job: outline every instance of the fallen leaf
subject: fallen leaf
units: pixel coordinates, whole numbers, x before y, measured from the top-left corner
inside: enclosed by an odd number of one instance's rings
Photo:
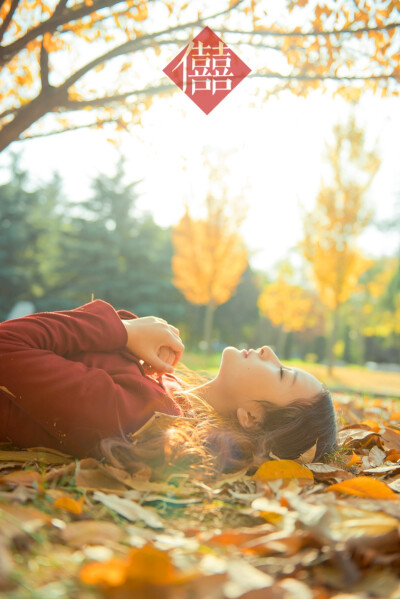
[[[80,579],[87,584],[100,584],[111,587],[125,587],[130,590],[136,587],[154,587],[175,584],[181,584],[198,577],[199,573],[192,571],[181,572],[174,565],[168,552],[157,549],[149,543],[141,548],[132,549],[127,558],[117,558],[104,562],[94,562],[83,567],[80,573]]]
[[[255,473],[252,478],[261,481],[272,481],[280,479],[286,480],[297,479],[309,484],[312,484],[314,478],[312,472],[304,466],[292,460],[276,460],[264,462]]]
[[[84,497],[81,497],[78,501],[68,495],[64,495],[56,499],[53,503],[54,507],[63,509],[71,513],[76,514],[82,514],[82,509],[84,502]]]
[[[91,490],[122,491],[126,491],[126,486],[122,483],[115,479],[115,477],[101,466],[99,462],[93,458],[87,458],[80,461],[76,469],[75,480],[76,486]]]
[[[93,496],[93,499],[112,509],[124,517],[133,522],[140,520],[144,521],[149,526],[152,528],[163,528],[164,526],[163,522],[156,512],[148,508],[144,508],[135,502],[125,498],[121,498],[114,494],[107,495],[101,492],[96,491]]]
[[[60,536],[63,541],[74,547],[79,548],[86,544],[97,545],[101,544],[106,546],[108,542],[118,542],[122,539],[124,534],[122,529],[116,523],[101,521],[86,520],[82,521],[69,523],[60,532]]]
[[[34,461],[40,464],[50,465],[53,464],[63,464],[72,460],[73,458],[65,454],[62,454],[56,451],[54,453],[49,449],[37,448],[39,449],[33,449],[22,451],[8,451],[0,450],[0,462],[7,461],[12,461],[22,463],[32,462]]]
[[[4,504],[0,504],[0,531],[3,536],[10,539],[22,532],[29,534],[33,533],[44,525],[50,523],[51,517],[48,515],[32,507],[10,505]]]
[[[386,427],[385,431],[382,435],[382,441],[383,439],[385,445],[389,449],[395,449],[400,451],[400,432],[399,432],[394,429],[390,427]]]
[[[351,459],[346,463],[345,467],[348,468],[356,464],[358,464],[361,462],[361,458],[358,454],[357,456],[353,450]]]
[[[373,499],[397,499],[396,495],[386,484],[381,481],[368,477],[361,476],[340,482],[333,485],[329,486],[327,490],[350,495],[354,495],[360,497],[367,497]]]
[[[370,546],[370,540],[383,537],[389,533],[395,532],[397,535],[398,519],[381,511],[375,512],[348,505],[339,505],[337,506],[330,506],[329,513],[330,518],[327,527],[329,537],[334,540],[340,542],[344,542],[351,541],[353,546],[357,544],[361,546]]]
[[[34,486],[41,487],[42,477],[38,472],[29,470],[19,470],[7,474],[0,477],[0,482],[15,485],[19,485],[32,487]]]
[[[367,419],[362,421],[361,420],[360,424],[363,424],[369,427],[372,431],[377,432],[379,432],[381,427],[378,422],[374,421],[376,420]]]
[[[317,447],[317,443],[315,443],[312,447],[300,455],[295,461],[304,464],[313,462],[314,459],[316,454]]]
[[[385,451],[384,451],[378,447],[374,446],[369,452],[368,456],[368,460],[370,463],[371,467],[377,466],[381,466],[384,462],[386,455]]]
[[[385,461],[396,462],[399,460],[400,460],[400,450],[395,449],[391,449],[387,452]]]

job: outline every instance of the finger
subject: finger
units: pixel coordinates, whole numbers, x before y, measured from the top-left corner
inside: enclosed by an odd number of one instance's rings
[[[160,359],[161,360],[172,365],[172,364],[175,359],[175,352],[172,350],[167,346],[161,346],[161,347],[157,354]]]
[[[152,365],[155,371],[161,373],[173,373],[174,369],[172,366],[159,358],[154,357],[152,360]]]
[[[174,351],[175,355],[174,365],[181,360],[185,347],[181,340],[179,339],[174,338],[174,342],[170,344],[170,348]]]
[[[183,351],[185,347],[180,337],[175,334],[171,332],[170,336],[171,342],[167,345],[174,351],[179,351],[183,352]]]
[[[171,330],[179,337],[180,337],[180,334],[179,329],[171,325],[169,325]]]

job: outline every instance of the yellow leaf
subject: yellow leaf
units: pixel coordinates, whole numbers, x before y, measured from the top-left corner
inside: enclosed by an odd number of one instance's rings
[[[126,572],[129,561],[127,559],[119,558],[114,558],[104,562],[96,562],[85,565],[80,572],[80,577],[81,581],[87,584],[101,584],[110,587],[117,587],[122,585],[126,579]]]
[[[353,465],[361,462],[361,458],[362,457],[358,456],[353,450],[351,459],[347,463],[345,467],[347,468],[353,466]]]
[[[255,480],[265,481],[282,479],[286,480],[295,479],[300,479],[313,482],[313,475],[311,471],[304,466],[292,460],[278,460],[274,461],[269,461],[265,462],[261,465],[253,476]]]
[[[137,12],[133,15],[134,20],[138,21],[142,21],[146,19],[148,16],[148,12],[147,3],[145,2],[141,2],[135,7],[137,8]]]
[[[132,550],[128,558],[116,558],[100,563],[96,562],[83,567],[80,573],[80,579],[87,584],[101,584],[107,587],[123,587],[127,590],[133,590],[139,586],[144,587],[160,586],[183,583],[193,579],[198,574],[192,571],[180,572],[172,562],[169,554],[165,551],[159,550],[149,543],[143,547]]]
[[[54,507],[63,509],[71,513],[76,514],[81,514],[84,501],[84,497],[82,497],[77,501],[69,496],[65,495],[56,499],[54,502]]]
[[[389,488],[386,484],[381,481],[366,476],[362,476],[343,481],[329,486],[327,490],[345,494],[374,499],[388,499],[393,500],[397,499],[396,493]]]
[[[371,430],[375,432],[379,432],[381,427],[380,426],[376,421],[368,419],[361,421],[360,424],[367,425]]]

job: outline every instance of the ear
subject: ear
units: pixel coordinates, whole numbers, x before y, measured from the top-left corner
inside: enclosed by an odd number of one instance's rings
[[[257,410],[250,407],[246,408],[242,407],[239,407],[236,412],[239,423],[245,430],[249,430],[253,428],[257,428],[260,423],[260,418]]]

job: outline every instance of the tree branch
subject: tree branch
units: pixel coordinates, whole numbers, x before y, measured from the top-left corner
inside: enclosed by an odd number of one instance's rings
[[[0,51],[0,63],[5,63],[16,54],[25,47],[28,42],[45,33],[53,33],[57,27],[73,22],[79,19],[103,8],[109,8],[123,1],[124,0],[99,0],[91,6],[85,5],[78,9],[71,9],[64,11],[56,17],[55,13],[46,21],[40,24],[26,33],[23,37],[8,45],[3,47]],[[204,17],[195,21],[173,27],[166,30],[160,31],[150,36],[141,36],[147,39],[195,26],[200,24],[207,20],[211,20],[231,11],[245,0],[237,0],[233,5],[224,10],[209,16]]]
[[[367,32],[391,30],[391,29],[400,27],[400,23],[391,23],[384,26],[368,27],[364,27],[356,29],[347,29],[337,30],[321,31],[317,30],[307,32],[295,31],[288,32],[257,29],[252,31],[238,30],[230,30],[223,28],[215,28],[213,32],[224,34],[252,35],[284,37],[302,37],[319,36],[317,35],[326,36],[349,34],[354,34]]]
[[[99,0],[91,6],[84,4],[79,8],[69,9],[58,14],[54,13],[48,20],[41,23],[29,31],[19,39],[1,48],[0,57],[1,63],[5,63],[26,46],[29,42],[46,33],[52,33],[60,26],[80,19],[106,7],[114,6],[124,0]],[[60,4],[65,0],[61,0]]]
[[[140,90],[135,90],[112,96],[107,96],[86,101],[84,100],[68,100],[58,107],[67,111],[74,111],[90,107],[94,108],[101,107],[108,104],[122,101],[133,95],[147,95],[161,93],[167,91],[174,91],[180,89],[174,84],[167,84],[163,85],[150,87]]]
[[[364,77],[362,76],[347,76],[323,75],[308,75],[304,74],[290,75],[285,75],[275,72],[271,72],[269,73],[259,73],[249,74],[248,77],[276,78],[286,80],[318,81],[330,80],[343,81],[364,81],[386,79],[396,79],[395,75],[373,75]]]
[[[16,9],[19,3],[19,0],[13,0],[9,11],[0,27],[0,43],[8,27]]]
[[[77,130],[87,128],[98,127],[107,124],[114,123],[121,124],[120,118],[111,118],[98,122],[90,123],[86,124],[78,125],[66,128],[61,130],[42,133],[21,137],[14,141],[23,141],[40,138],[54,136],[63,133]]]
[[[58,4],[57,5],[53,14],[53,17],[55,17],[61,14],[63,11],[68,1],[69,0],[59,0]]]
[[[48,54],[44,46],[44,41],[43,38],[41,43],[40,58],[40,68],[41,86],[43,91],[50,87],[48,76],[49,74],[49,67]]]

